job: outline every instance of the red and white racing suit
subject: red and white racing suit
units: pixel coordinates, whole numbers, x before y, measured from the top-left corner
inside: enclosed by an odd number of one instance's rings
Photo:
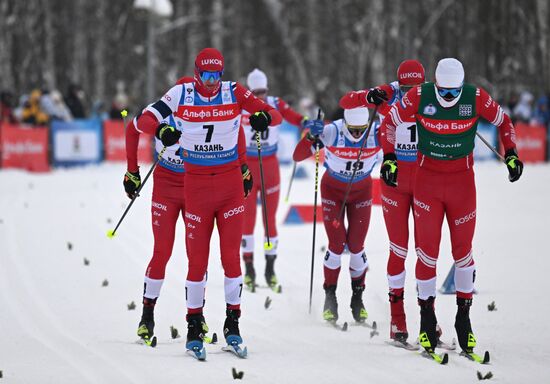
[[[272,246],[265,251],[265,255],[277,255],[278,237],[276,218],[276,214],[279,202],[280,190],[280,172],[277,154],[279,135],[279,125],[269,126],[267,131],[260,134],[261,153],[265,187],[267,219],[269,231],[268,235]],[[249,124],[250,113],[243,111],[242,116],[242,122],[246,143],[246,149],[248,165],[254,181],[250,196],[245,202],[245,215],[241,251],[246,262],[252,262],[253,254],[255,246],[254,241],[254,229],[256,220],[257,198],[261,193],[261,184],[256,133]],[[292,110],[288,104],[278,97],[267,96],[266,103],[275,108],[290,124],[301,126],[303,116]],[[263,223],[265,227],[265,218]]]
[[[475,266],[472,249],[472,241],[475,227],[476,203],[476,196],[472,153],[460,158],[452,159],[437,159],[419,151],[417,161],[418,167],[414,189],[414,211],[417,261],[416,270],[418,297],[423,300],[436,295],[436,265],[438,257],[443,219],[446,216],[450,232],[453,256],[455,263],[455,283],[458,298],[471,299],[474,288]],[[401,123],[414,117],[425,130],[441,135],[454,134],[474,129],[478,119],[483,118],[498,128],[501,141],[506,151],[515,147],[515,131],[510,119],[486,91],[480,88],[475,88],[475,114],[468,120],[461,120],[459,125],[452,121],[443,120],[431,121],[419,113],[435,114],[443,106],[430,104],[421,112],[419,108],[422,98],[422,87],[412,88],[404,97],[401,102],[394,105],[381,125],[381,142],[385,153],[394,153],[397,139],[396,129]],[[458,105],[461,114],[467,114],[474,110],[471,105]],[[398,162],[398,183],[401,184],[401,164]]]
[[[142,114],[137,121],[138,130],[152,134],[163,119],[173,113],[176,128],[182,132],[179,144],[178,156],[183,160],[186,169],[185,192],[186,243],[189,266],[186,284],[186,301],[189,314],[202,313],[204,302],[206,282],[206,274],[210,249],[210,240],[216,220],[220,241],[221,260],[225,276],[225,298],[228,309],[240,309],[242,281],[239,252],[244,215],[244,196],[241,166],[246,160],[244,136],[241,126],[241,110],[245,109],[251,112],[268,111],[271,116],[272,124],[280,124],[281,115],[271,107],[255,97],[239,83],[223,81],[217,94],[210,97],[204,97],[197,91],[193,78],[184,78]]]
[[[325,164],[326,170],[321,181],[321,193],[324,225],[329,241],[328,250],[324,259],[324,287],[337,285],[341,264],[341,257],[347,247],[350,254],[350,260],[349,269],[352,280],[359,281],[363,287],[368,264],[364,249],[364,242],[368,231],[372,204],[372,181],[370,174],[376,163],[377,154],[380,150],[377,137],[377,126],[373,125],[363,149],[345,206],[345,215],[348,222],[347,229],[343,217],[339,217],[348,184],[353,172],[353,165],[357,160],[362,142],[365,138],[365,133],[358,139],[354,138],[346,128],[343,118],[325,126],[322,134],[319,139],[325,149]],[[311,156],[315,151],[315,145],[305,136],[297,145],[293,157],[295,161],[301,161]]]

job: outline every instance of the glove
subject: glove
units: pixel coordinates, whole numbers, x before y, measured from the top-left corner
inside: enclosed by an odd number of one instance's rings
[[[139,172],[140,171],[134,172],[127,171],[124,177],[123,184],[127,195],[130,199],[134,198],[141,184],[141,180]]]
[[[181,136],[181,132],[173,127],[165,123],[163,123],[158,126],[156,133],[156,137],[161,141],[164,146],[169,147],[177,143]]]
[[[383,163],[380,172],[380,176],[387,185],[391,187],[397,187],[397,177],[398,171],[396,154],[392,153],[386,153],[383,158]]]
[[[244,194],[245,198],[248,196],[253,186],[253,181],[252,176],[247,165],[243,164],[241,167],[242,176],[243,178]]]
[[[271,117],[269,113],[267,112],[262,111],[258,111],[251,115],[249,119],[250,124],[253,130],[254,130],[261,133],[267,130],[269,125],[271,122]]]
[[[323,120],[319,120],[315,119],[316,120],[308,120],[303,127],[309,129],[311,135],[314,136],[318,136],[322,134],[324,129],[324,124]]]
[[[370,89],[366,96],[367,103],[368,102],[372,104],[379,105],[386,101],[387,101],[387,95],[385,91],[379,88],[372,88],[374,89]]]
[[[523,163],[519,159],[515,148],[506,151],[505,156],[505,161],[509,174],[508,178],[510,182],[515,182],[521,177],[523,169]]]

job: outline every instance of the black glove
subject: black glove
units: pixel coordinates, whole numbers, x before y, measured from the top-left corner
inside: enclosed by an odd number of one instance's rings
[[[395,153],[386,153],[383,158],[383,163],[380,172],[380,176],[387,185],[391,187],[397,187],[397,176],[398,172],[397,165],[397,159]]]
[[[252,176],[247,165],[243,164],[241,167],[241,170],[243,179],[244,193],[244,194],[246,198],[249,194],[253,186],[253,181]]]
[[[167,147],[177,144],[181,136],[181,132],[173,127],[165,123],[161,123],[158,127],[156,131],[156,137],[161,140],[162,144]]]
[[[258,111],[250,116],[249,121],[252,128],[254,130],[258,132],[263,132],[267,130],[269,125],[271,122],[271,117],[269,113],[267,112],[262,111]]]
[[[506,151],[505,156],[505,161],[509,174],[508,178],[510,182],[515,182],[521,177],[523,169],[523,163],[519,159],[515,148]]]
[[[387,95],[385,91],[379,88],[372,88],[374,89],[370,89],[366,96],[367,103],[368,102],[377,105],[379,105],[386,101],[387,101]]]
[[[141,180],[139,172],[140,171],[134,172],[127,171],[124,177],[123,184],[127,195],[130,199],[134,198],[135,195],[141,184]]]

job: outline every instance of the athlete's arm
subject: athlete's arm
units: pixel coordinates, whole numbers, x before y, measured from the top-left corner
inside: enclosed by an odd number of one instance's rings
[[[302,123],[304,118],[304,116],[293,110],[283,99],[277,98],[277,104],[278,110],[284,119],[294,126],[302,127]]]
[[[476,96],[476,110],[480,116],[498,128],[499,136],[505,150],[505,152],[516,147],[515,140],[515,129],[509,116],[505,113],[500,105],[482,88],[478,88]]]
[[[353,91],[349,92],[342,96],[339,102],[340,107],[344,109],[350,109],[360,107],[364,107],[373,108],[376,106],[373,104],[368,102],[366,99],[367,93],[370,91],[368,90]],[[392,100],[394,95],[394,89],[388,84],[384,84],[377,87],[385,91],[387,96],[387,100]],[[387,101],[382,104],[387,106]]]
[[[136,119],[132,119],[126,128],[125,139],[126,148],[127,166],[127,170],[134,173],[139,171],[138,160],[138,149],[140,133],[135,129],[134,120]]]
[[[395,153],[395,130],[398,125],[401,124],[408,119],[410,120],[418,111],[419,102],[420,100],[421,88],[417,86],[408,91],[403,97],[400,102],[394,104],[383,120],[379,128],[381,144],[384,153]]]
[[[183,89],[183,85],[178,84],[173,87],[160,99],[148,106],[137,120],[136,129],[140,132],[146,133],[154,135],[158,126],[162,120],[166,118],[177,110]]]
[[[234,94],[241,109],[245,110],[252,114],[256,112],[263,111],[268,112],[271,117],[271,121],[270,125],[273,126],[281,124],[282,120],[282,116],[277,110],[260,99],[256,98],[251,92],[235,81],[232,85]]]

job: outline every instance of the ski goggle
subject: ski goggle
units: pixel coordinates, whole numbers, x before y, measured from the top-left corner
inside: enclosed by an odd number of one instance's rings
[[[268,90],[266,89],[257,89],[251,92],[256,96],[259,96],[267,94]]]
[[[346,126],[349,132],[353,134],[361,134],[367,129],[368,125],[350,125],[346,123]]]
[[[437,87],[438,94],[442,97],[445,98],[454,98],[458,97],[462,89],[462,87],[454,88],[441,88]]]
[[[223,73],[222,71],[208,72],[210,71],[205,71],[200,73],[200,77],[203,83],[215,83],[219,81],[220,81],[221,77],[222,77]]]

